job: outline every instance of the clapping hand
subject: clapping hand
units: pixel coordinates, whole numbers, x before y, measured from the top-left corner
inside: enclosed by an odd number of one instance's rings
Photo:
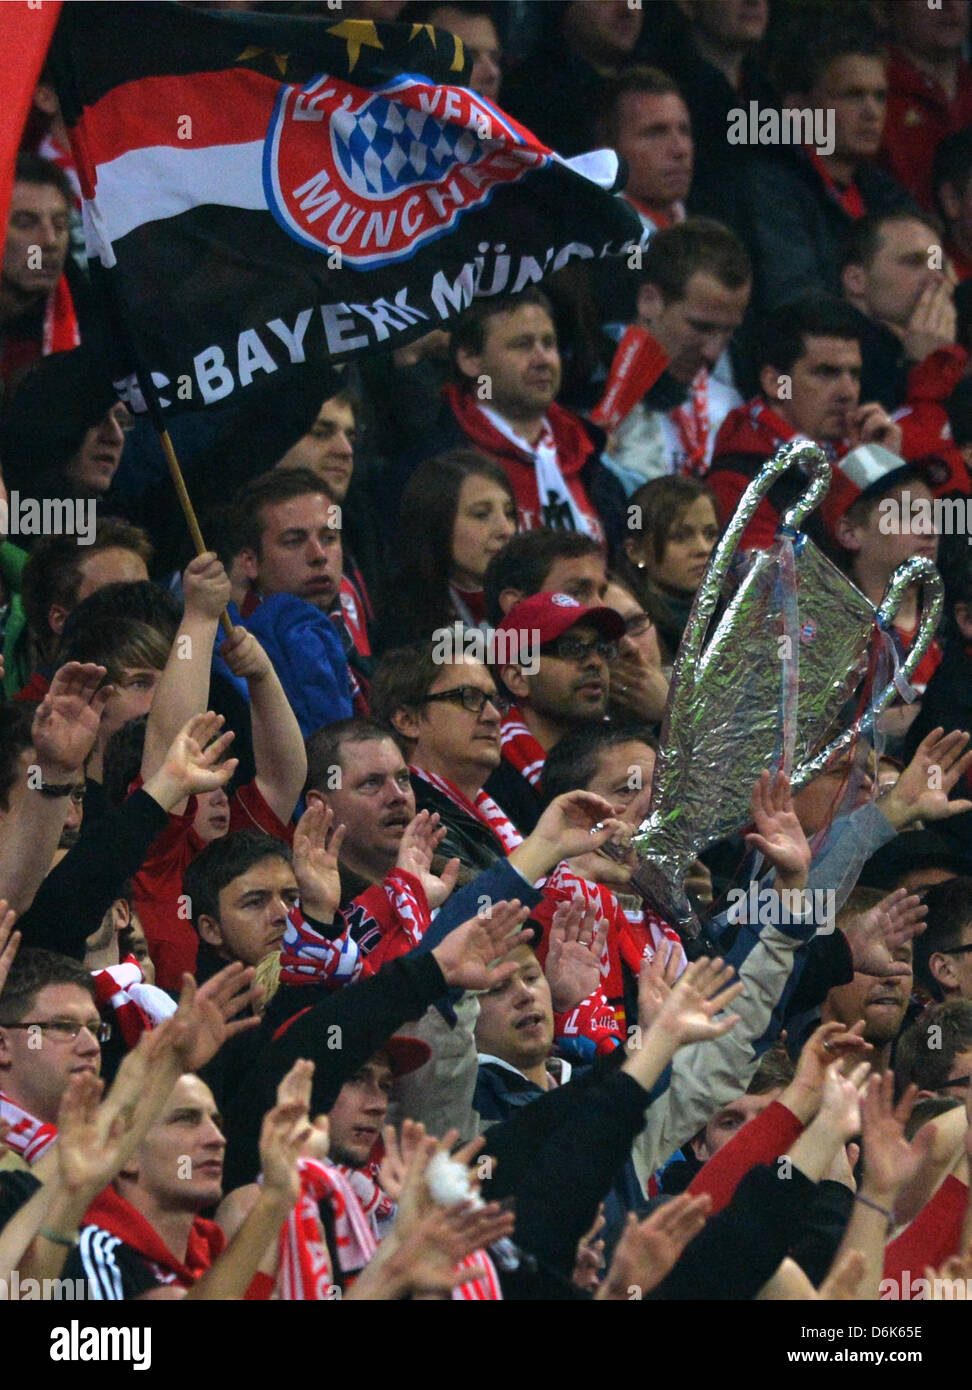
[[[746,834],[744,838],[751,846],[759,851],[776,870],[775,886],[779,889],[805,887],[811,861],[810,847],[792,804],[789,780],[781,770],[773,780],[765,769],[753,789],[751,804],[755,831]]]
[[[16,913],[8,907],[6,899],[0,899],[0,992],[1,994],[21,941],[21,933],[13,929],[17,918]]]
[[[608,926],[607,919],[599,918],[596,905],[586,903],[582,896],[559,904],[552,918],[545,972],[550,989],[554,1012],[560,1014],[568,1012],[597,990],[601,983],[601,965],[606,945]]]
[[[397,866],[415,875],[421,882],[430,906],[433,910],[441,906],[452,892],[457,881],[460,864],[459,858],[449,859],[440,876],[432,873],[432,864],[437,847],[447,832],[445,827],[440,827],[438,814],[422,810],[410,821],[404,832],[398,851]]]
[[[900,831],[918,820],[927,822],[950,817],[972,810],[972,801],[964,799],[949,800],[949,793],[972,764],[972,749],[965,751],[970,735],[957,730],[945,735],[943,727],[937,727],[922,740],[909,763],[890,790],[879,798],[877,805],[894,827]]]
[[[641,1299],[668,1275],[690,1242],[700,1233],[711,1210],[712,1199],[709,1194],[694,1196],[684,1193],[666,1202],[641,1222],[634,1214],[629,1215],[609,1270],[595,1297],[600,1300],[630,1300],[635,1290]]]
[[[331,922],[340,904],[342,890],[339,869],[339,854],[347,830],[343,824],[334,827],[334,811],[319,801],[308,805],[295,830],[293,844],[293,866],[299,889],[302,909],[315,920],[326,923]]]
[[[896,959],[895,954],[914,937],[923,931],[928,910],[917,895],[909,894],[907,889],[900,887],[859,917],[852,920],[844,930],[851,950],[855,971],[877,977],[906,976],[912,973],[910,962]]]
[[[31,740],[36,761],[40,768],[43,783],[63,784],[79,778],[99,731],[106,704],[113,693],[113,686],[102,684],[107,668],[89,663],[70,662],[60,667],[55,673],[47,693],[34,715],[31,732]]]

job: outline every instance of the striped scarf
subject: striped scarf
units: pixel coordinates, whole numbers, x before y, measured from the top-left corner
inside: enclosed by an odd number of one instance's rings
[[[57,1138],[57,1126],[41,1121],[0,1092],[0,1118],[11,1126],[5,1137],[4,1143],[27,1163],[32,1164],[45,1153]]]
[[[150,1030],[175,1013],[178,1004],[164,991],[145,982],[140,966],[134,956],[129,956],[120,963],[92,973],[97,1003],[101,1011],[111,1010],[127,1048],[133,1049],[144,1031]]]
[[[376,1253],[383,1226],[394,1207],[378,1186],[371,1168],[359,1170],[302,1157],[298,1162],[301,1185],[300,1198],[281,1230],[277,1296],[284,1301],[312,1301],[333,1299],[338,1288],[320,1216],[320,1204],[326,1200],[332,1210],[338,1262],[348,1284]],[[453,1290],[452,1299],[474,1301],[499,1300],[502,1296],[496,1270],[486,1251],[477,1251],[460,1262],[457,1269],[482,1264],[487,1274]]]
[[[362,974],[364,959],[356,941],[352,939],[346,927],[333,939],[329,939],[307,921],[299,905],[295,904],[290,911],[280,950],[280,985],[299,985],[329,983],[340,985],[355,982]]]
[[[501,743],[503,757],[539,792],[546,755],[544,748],[526,726],[522,713],[516,706],[511,706],[501,725]]]
[[[470,801],[455,784],[445,778],[414,765],[410,765],[409,772],[434,787],[470,817],[479,821],[490,829],[499,841],[505,853],[509,854],[523,842],[522,836],[499,805],[482,788],[477,792],[474,801]]]

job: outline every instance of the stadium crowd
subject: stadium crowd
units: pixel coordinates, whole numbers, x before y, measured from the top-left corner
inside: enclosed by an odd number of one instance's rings
[[[969,0],[699,0],[343,1],[343,17],[433,24],[463,39],[473,86],[567,157],[610,146],[627,162],[626,198],[650,237],[638,261],[577,262],[513,296],[484,294],[446,329],[352,363],[324,400],[317,383],[173,422],[172,433],[210,550],[195,555],[151,425],[118,403],[91,425],[77,355],[92,308],[79,229],[80,185],[50,75],[40,77],[18,160],[0,283],[0,454],[8,525],[1,547],[3,702],[0,706],[0,1284],[75,1280],[78,1299],[914,1299],[924,1279],[972,1280],[972,548],[958,518],[972,489],[972,84]],[[702,852],[685,881],[702,935],[681,933],[635,891],[633,835],[647,814],[673,665],[709,558],[745,489],[780,445],[796,438],[820,444],[834,471],[828,499],[806,522],[811,539],[876,608],[897,566],[914,555],[937,561],[946,585],[941,629],[871,740],[861,737],[799,792],[767,769],[753,784],[749,827]],[[807,142],[730,138],[754,110],[826,116]],[[791,471],[760,502],[742,545],[766,549],[807,480]],[[903,658],[920,623],[916,590],[896,612],[890,640]],[[337,19],[324,3],[228,7]]]

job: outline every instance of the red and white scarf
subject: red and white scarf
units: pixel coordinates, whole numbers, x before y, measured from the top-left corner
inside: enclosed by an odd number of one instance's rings
[[[100,1011],[111,1009],[127,1048],[134,1049],[143,1032],[150,1030],[175,1013],[178,1004],[165,991],[145,982],[141,968],[134,956],[129,955],[122,963],[91,972],[95,988],[96,1000]]]
[[[5,1137],[5,1144],[26,1162],[32,1164],[44,1154],[57,1138],[56,1126],[39,1120],[0,1091],[0,1118],[11,1126]]]
[[[405,870],[396,867],[380,883],[369,887],[342,908],[336,918],[338,929],[333,937],[326,936],[304,918],[299,903],[291,909],[281,948],[281,985],[332,984],[339,987],[372,974],[385,962],[409,951],[419,944],[431,920],[427,897],[419,879]]]
[[[521,711],[515,706],[511,706],[501,725],[501,744],[503,757],[539,792],[547,752],[526,725]]]
[[[315,1301],[335,1298],[336,1281],[318,1207],[326,1200],[333,1214],[337,1257],[343,1276],[355,1276],[378,1251],[380,1212],[390,1203],[369,1171],[349,1169],[304,1157],[298,1161],[302,1195],[281,1230],[277,1294],[282,1301]],[[452,1299],[476,1301],[502,1298],[496,1270],[485,1251],[478,1251],[462,1260],[457,1268],[485,1265],[486,1275],[454,1289]]]
[[[332,983],[339,985],[355,982],[362,974],[364,959],[356,941],[351,938],[346,925],[334,939],[326,937],[308,922],[298,903],[290,910],[280,950],[280,985],[298,985]]]
[[[670,411],[670,418],[678,432],[683,451],[681,470],[682,474],[702,477],[708,470],[707,454],[710,424],[708,406],[709,373],[703,366],[694,378],[691,387],[691,400]]]
[[[488,827],[499,841],[505,853],[509,854],[523,842],[523,838],[502,809],[483,789],[478,790],[473,802],[450,780],[414,765],[410,765],[410,772],[439,791],[467,815]]]

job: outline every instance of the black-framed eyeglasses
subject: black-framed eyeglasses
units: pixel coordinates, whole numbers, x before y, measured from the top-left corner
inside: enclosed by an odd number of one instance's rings
[[[580,663],[585,662],[594,652],[607,662],[616,659],[619,653],[619,647],[617,642],[600,639],[593,642],[586,642],[569,634],[565,634],[542,648],[542,652],[560,659]]]
[[[952,948],[940,948],[937,954],[962,954],[972,952],[972,943],[963,946]]]
[[[14,1024],[0,1024],[0,1027],[13,1030],[24,1030],[36,1028],[43,1032],[52,1032],[56,1037],[74,1042],[82,1029],[86,1030],[100,1043],[106,1043],[112,1037],[112,1024],[93,1020],[82,1023],[71,1020],[55,1020],[53,1021],[25,1021]]]
[[[968,1089],[972,1081],[972,1077],[966,1075],[960,1077],[954,1078],[948,1081],[936,1089],[937,1092],[947,1091],[953,1088],[957,1088]]]
[[[477,687],[465,685],[427,696],[423,703],[442,701],[459,704],[468,711],[478,716],[481,715],[487,703],[492,704],[501,717],[507,713],[511,704],[509,698],[503,695],[484,691]]]

